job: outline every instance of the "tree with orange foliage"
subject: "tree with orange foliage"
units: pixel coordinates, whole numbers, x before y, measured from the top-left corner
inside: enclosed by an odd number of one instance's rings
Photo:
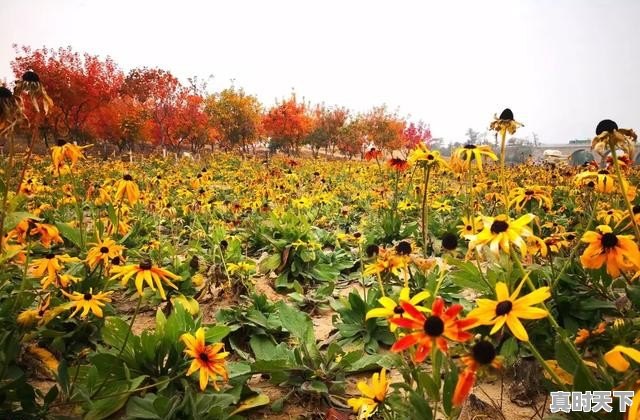
[[[248,152],[249,147],[255,144],[261,134],[262,106],[257,97],[247,94],[241,89],[237,90],[232,86],[208,97],[205,106],[205,112],[213,129],[218,133],[220,145],[225,149],[238,148],[244,153]]]
[[[272,107],[264,117],[262,123],[266,132],[271,138],[271,147],[278,149],[282,149],[288,153],[295,152],[297,153],[304,140],[312,128],[312,119],[308,114],[306,105],[302,102],[298,102],[294,94],[289,99]]]
[[[373,107],[373,109],[363,116],[363,121],[362,121],[368,142],[373,143],[377,149],[391,151],[399,149],[403,146],[403,134],[405,122],[394,113],[390,113],[385,106]]]
[[[331,108],[327,108],[323,105],[318,105],[313,112],[313,121],[312,128],[307,137],[305,143],[310,145],[314,157],[317,157],[320,149],[324,148],[327,154],[330,148],[337,144],[341,135],[349,114],[347,109],[339,107]]]
[[[11,65],[17,78],[29,69],[35,71],[45,83],[46,90],[55,104],[43,125],[51,130],[55,136],[62,136],[85,141],[94,140],[91,134],[100,128],[94,126],[92,116],[99,112],[106,112],[104,108],[117,97],[124,79],[123,73],[111,58],[101,59],[97,56],[75,52],[69,47],[56,50],[44,47],[34,50],[25,46],[19,48],[15,45],[16,56]]]

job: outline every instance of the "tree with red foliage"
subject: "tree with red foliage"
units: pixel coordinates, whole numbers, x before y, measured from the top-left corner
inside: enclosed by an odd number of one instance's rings
[[[318,105],[313,112],[313,121],[312,128],[307,137],[306,143],[310,145],[312,150],[313,156],[317,157],[320,149],[324,148],[327,154],[329,148],[337,144],[341,135],[349,114],[347,109],[339,107],[331,108],[327,108],[323,105]]]
[[[176,132],[175,124],[176,120],[171,118],[176,111],[181,94],[181,85],[177,78],[167,71],[161,69],[145,67],[131,70],[124,81],[123,94],[130,96],[142,106],[148,114],[150,120],[145,123],[144,131],[154,143],[159,144],[164,150],[168,145],[172,145],[175,139],[171,135]]]
[[[422,143],[427,145],[431,142],[432,138],[430,127],[423,122],[422,120],[417,123],[412,122],[405,126],[403,133],[403,147],[407,153],[416,147],[418,144]]]
[[[272,107],[264,117],[262,123],[266,132],[271,138],[271,142],[272,146],[284,149],[288,154],[292,151],[297,153],[303,141],[309,132],[312,126],[312,120],[307,111],[307,107],[303,102],[298,102],[294,94],[289,99]]]
[[[16,56],[11,65],[17,78],[28,70],[33,70],[39,75],[55,105],[43,124],[52,130],[55,136],[63,136],[82,141],[92,140],[91,132],[99,131],[99,127],[92,126],[93,115],[99,112],[107,112],[101,108],[107,106],[118,94],[124,79],[123,73],[111,58],[101,59],[97,56],[75,52],[69,47],[56,50],[44,47],[34,50],[25,46],[19,48],[15,45]]]

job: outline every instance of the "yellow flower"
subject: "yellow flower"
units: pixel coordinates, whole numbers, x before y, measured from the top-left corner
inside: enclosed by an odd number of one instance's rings
[[[125,197],[129,204],[133,205],[139,200],[140,196],[140,191],[138,186],[133,180],[132,176],[128,174],[123,176],[123,179],[119,180],[116,185],[116,193],[114,201],[120,203]]]
[[[491,122],[490,126],[490,130],[494,131],[502,135],[508,132],[510,134],[514,134],[518,128],[523,127],[523,124],[518,122],[514,118],[513,112],[508,108],[507,108],[502,111],[499,117],[496,115],[494,115],[494,121]]]
[[[616,209],[605,209],[597,211],[597,219],[604,224],[608,225],[612,223],[612,222],[617,223],[621,221],[625,217],[625,213],[620,210]]]
[[[63,263],[76,262],[80,261],[77,257],[71,257],[67,254],[61,255],[57,255],[50,253],[43,258],[33,260],[29,267],[28,274],[31,277],[41,278],[41,277],[45,276],[42,280],[43,288],[47,287],[51,284],[59,284],[58,274],[63,268]]]
[[[524,256],[527,252],[527,245],[523,237],[528,237],[533,235],[531,230],[527,225],[537,217],[532,214],[526,214],[515,220],[511,220],[507,215],[499,215],[495,217],[483,217],[483,229],[479,234],[473,235],[465,235],[465,238],[470,240],[469,249],[471,250],[477,247],[479,250],[484,246],[488,244],[492,253],[498,254],[501,249],[505,252],[509,253],[511,243],[517,246]]]
[[[510,295],[506,284],[501,282],[496,283],[496,290],[497,300],[495,301],[488,299],[477,299],[477,303],[478,307],[472,310],[467,316],[469,318],[476,318],[478,321],[476,325],[494,325],[489,334],[494,334],[502,328],[505,323],[516,338],[522,341],[529,341],[527,332],[519,319],[539,319],[544,318],[549,314],[546,310],[532,306],[542,302],[551,296],[549,287],[542,287],[522,297],[518,298],[526,278],[524,278],[520,283],[514,292]]]
[[[596,128],[596,136],[592,141],[592,149],[602,156],[605,156],[609,148],[610,143],[614,145],[614,147],[622,149],[629,156],[634,156],[634,144],[637,139],[636,133],[631,129],[625,129],[619,128],[615,122],[609,119],[600,121]]]
[[[233,274],[238,272],[244,274],[245,274],[249,273],[255,269],[255,264],[251,262],[247,261],[241,261],[237,263],[229,263],[227,266],[227,270],[229,274]]]
[[[86,293],[73,292],[73,294],[69,294],[63,290],[61,290],[64,295],[70,299],[69,308],[76,308],[69,318],[73,317],[75,315],[81,310],[82,310],[81,318],[86,318],[90,310],[96,317],[103,318],[103,312],[101,307],[105,306],[105,302],[111,302],[110,296],[114,291],[110,291],[96,294],[92,294],[92,288],[90,291]]]
[[[441,202],[436,200],[435,199],[431,205],[431,209],[432,208],[439,212],[450,212],[453,208],[450,203],[449,205],[449,200],[445,200]]]
[[[362,396],[358,398],[351,398],[346,402],[352,408],[354,412],[358,413],[358,419],[366,419],[372,416],[377,410],[379,404],[383,403],[387,393],[389,384],[386,378],[386,370],[383,368],[380,373],[373,373],[371,380],[371,386],[364,381],[358,382],[357,386]]]
[[[410,152],[408,159],[408,163],[413,164],[421,164],[440,169],[449,169],[449,167],[445,160],[442,158],[439,151],[432,151],[427,148],[423,143],[419,143],[415,149]]]
[[[510,191],[509,196],[509,207],[515,206],[516,211],[520,211],[528,202],[535,200],[538,202],[539,207],[544,207],[550,210],[552,207],[552,201],[549,187],[537,186],[531,186],[533,187],[524,188],[518,187]]]
[[[166,295],[162,283],[164,282],[169,286],[177,290],[179,288],[170,280],[177,280],[181,278],[165,269],[158,267],[154,267],[152,263],[148,258],[137,264],[122,266],[116,266],[112,268],[111,272],[116,274],[109,279],[112,280],[121,277],[121,283],[123,287],[135,274],[135,285],[139,295],[143,295],[143,282],[145,282],[151,289],[155,291],[157,286],[162,299],[166,301]]]
[[[482,217],[479,216],[474,218],[471,218],[464,216],[462,218],[462,224],[457,226],[459,230],[460,237],[464,237],[467,235],[471,235],[475,234],[483,229]]]
[[[401,289],[397,303],[390,298],[385,296],[377,300],[383,307],[369,310],[366,315],[366,320],[379,317],[389,319],[398,316],[402,317],[404,313],[404,309],[399,305],[403,301],[411,303],[417,310],[424,312],[429,312],[430,309],[417,305],[429,297],[430,293],[426,291],[419,292],[414,297],[410,298],[410,289],[406,287]],[[390,323],[390,329],[393,333],[397,329],[397,325]]]
[[[203,392],[206,388],[210,379],[215,389],[220,390],[216,382],[219,375],[226,381],[228,377],[225,359],[229,354],[228,352],[221,352],[224,346],[221,342],[210,345],[206,345],[204,328],[200,327],[194,335],[186,333],[181,336],[181,340],[186,346],[184,353],[193,358],[190,366],[186,374],[187,377],[199,370],[199,382],[200,388]]]
[[[123,245],[118,245],[114,240],[107,238],[94,244],[94,246],[87,253],[86,261],[93,270],[98,264],[102,263],[103,267],[107,267],[109,264],[111,259],[121,256],[124,249]]]
[[[582,236],[582,241],[589,244],[581,256],[580,261],[584,268],[598,269],[606,264],[607,273],[613,277],[618,277],[622,270],[631,270],[640,268],[640,251],[637,244],[634,241],[632,235],[616,235],[608,225],[601,225],[596,228],[596,231],[588,231]]]
[[[478,146],[474,144],[466,144],[466,145],[454,151],[453,156],[461,167],[461,169],[469,169],[472,160],[476,161],[477,168],[481,173],[483,170],[482,157],[484,156],[496,161],[498,157],[494,154],[489,145],[484,145]]]
[[[640,350],[635,349],[635,348],[618,345],[604,355],[605,361],[612,367],[619,372],[625,372],[630,368],[630,363],[622,356],[623,354],[627,356],[638,363],[640,363]]]

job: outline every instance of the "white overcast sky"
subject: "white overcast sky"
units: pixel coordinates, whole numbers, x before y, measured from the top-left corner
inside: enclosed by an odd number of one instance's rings
[[[184,81],[187,77],[215,75],[209,89],[220,90],[232,82],[257,96],[268,106],[292,91],[314,103],[338,104],[359,111],[384,103],[402,115],[431,124],[433,135],[461,141],[468,127],[485,131],[494,113],[511,106],[517,119],[526,124],[521,136],[537,132],[543,142],[556,143],[593,136],[597,121],[612,117],[620,126],[640,129],[640,0],[581,0],[357,1],[339,0],[243,1],[0,0],[0,80],[12,80],[9,64],[14,55],[11,44],[56,47],[71,45],[75,50],[112,57],[126,71],[134,67],[145,66],[166,68]]]

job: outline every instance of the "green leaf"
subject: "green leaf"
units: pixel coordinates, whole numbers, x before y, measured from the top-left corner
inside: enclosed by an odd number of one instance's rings
[[[311,380],[313,381],[309,381],[302,383],[301,388],[303,391],[316,393],[321,394],[327,394],[330,392],[329,391],[326,384],[318,380]]]
[[[222,341],[230,332],[230,328],[224,325],[215,325],[207,328],[205,332],[205,336],[206,342],[211,343],[217,343]]]
[[[81,234],[79,229],[76,229],[65,223],[56,223],[55,225],[58,229],[63,237],[67,239],[79,248],[82,249],[81,242]]]
[[[55,401],[59,394],[59,388],[55,385],[50,388],[50,389],[44,397],[43,401],[46,407],[47,406],[53,402]]]
[[[13,229],[23,220],[26,218],[32,219],[37,221],[41,221],[42,219],[35,216],[30,213],[26,212],[9,212],[5,218],[5,232]]]
[[[270,400],[268,396],[264,394],[259,394],[257,395],[246,399],[230,414],[232,415],[252,409],[258,407],[264,406],[269,404]]]
[[[154,406],[154,402],[157,397],[155,394],[147,394],[144,398],[136,397],[132,397],[127,404],[126,413],[127,418],[145,419],[149,419],[158,420],[162,418],[157,413]]]

